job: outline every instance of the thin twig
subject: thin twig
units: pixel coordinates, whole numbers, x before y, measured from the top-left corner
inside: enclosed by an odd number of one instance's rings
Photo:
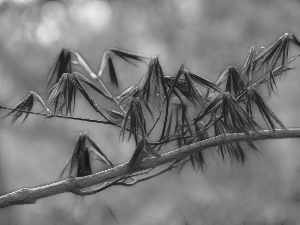
[[[33,115],[37,115],[42,116],[45,118],[60,118],[64,119],[77,120],[81,121],[97,123],[106,124],[117,126],[119,127],[120,126],[116,124],[111,121],[104,121],[95,119],[91,119],[78,117],[67,116],[61,115],[57,115],[46,113],[42,113],[29,111],[17,109],[13,109],[15,108],[0,105],[0,109],[12,110],[15,111],[32,114]]]

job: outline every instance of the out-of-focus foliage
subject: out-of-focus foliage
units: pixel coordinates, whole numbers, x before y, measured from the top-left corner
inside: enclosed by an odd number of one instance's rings
[[[98,69],[102,54],[109,47],[113,46],[131,50],[147,56],[158,56],[165,74],[175,75],[183,60],[189,70],[213,80],[229,65],[234,65],[240,70],[251,45],[264,46],[286,32],[291,32],[299,36],[300,7],[299,2],[291,0],[282,1],[278,0],[164,0],[160,1],[132,0],[88,1],[72,0],[63,1],[11,0],[0,0],[0,104],[11,105],[31,90],[44,94],[47,75],[61,48],[66,47],[81,52],[94,69]],[[0,221],[12,224],[190,224],[272,224],[276,223],[297,224],[300,220],[299,213],[300,185],[299,140],[260,142],[261,153],[254,155],[249,154],[247,164],[243,166],[224,164],[213,155],[208,157],[207,166],[203,172],[196,172],[187,166],[179,175],[171,172],[133,187],[116,187],[99,194],[82,199],[69,194],[65,194],[42,200],[31,206],[16,206],[0,211]],[[79,132],[87,130],[99,146],[114,163],[121,163],[128,160],[134,149],[133,143],[120,142],[118,132],[109,126],[68,121],[63,121],[58,119],[49,121],[39,117],[30,116],[23,125],[16,123],[10,127],[9,120],[1,120],[0,145],[1,193],[27,186],[37,185],[57,179],[68,155],[74,146]],[[278,83],[279,98],[274,97],[268,100],[268,104],[279,118],[287,127],[300,126],[298,100],[300,93],[297,88],[300,81],[298,69],[294,71]],[[124,89],[140,80],[146,70],[146,66],[137,68],[127,66],[121,59],[114,64],[119,75],[119,86]],[[84,110],[84,101],[79,99],[75,115],[87,117],[97,117],[96,112]],[[107,101],[103,98],[97,102],[106,105]],[[96,162],[93,169],[103,169]],[[109,77],[104,75],[104,79],[109,82]],[[300,64],[295,62],[297,68]]]

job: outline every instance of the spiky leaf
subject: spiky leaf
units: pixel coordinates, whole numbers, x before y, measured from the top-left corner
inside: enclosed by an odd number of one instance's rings
[[[50,91],[51,91],[48,101],[53,103],[54,107],[54,114],[56,114],[58,110],[61,114],[63,111],[64,108],[65,110],[65,114],[72,113],[72,110],[74,110],[75,104],[76,91],[76,87],[70,78],[71,78],[72,74],[66,73],[64,73],[56,84],[52,87]]]
[[[116,72],[114,66],[113,62],[111,57],[108,57],[108,62],[109,74],[110,80],[114,86],[118,88],[118,81]]]
[[[259,111],[268,127],[274,131],[278,124],[281,129],[285,129],[285,127],[282,123],[272,111],[265,102],[259,94],[254,88],[250,88],[247,93],[246,106],[246,110],[251,117],[253,117],[253,111],[252,113],[253,107],[252,109],[252,104],[255,104],[259,110]]]
[[[143,111],[140,100],[136,98],[131,97],[130,104],[129,102],[129,107],[122,123],[122,127],[120,135],[124,138],[125,132],[128,128],[130,132],[129,138],[133,135],[136,142],[137,144],[140,140],[145,138],[147,134],[146,123],[144,116]]]
[[[143,56],[133,52],[119,48],[110,48],[109,50],[127,62],[135,66],[134,61],[144,61],[149,58],[144,56]]]
[[[34,99],[37,99],[38,101],[48,113],[52,113],[50,111],[44,102],[40,95],[33,91],[29,91],[31,92],[23,99],[18,102],[4,117],[11,116],[9,115],[13,116],[12,120],[12,124],[13,123],[24,114],[25,114],[25,116],[23,120],[23,122],[27,119],[33,107],[34,101]]]
[[[53,102],[54,106],[54,115],[58,110],[62,113],[64,108],[66,114],[71,113],[75,106],[75,102],[76,90],[78,89],[85,98],[93,108],[93,109],[99,113],[105,118],[104,114],[100,111],[96,103],[88,94],[77,77],[78,75],[77,73],[73,73],[71,74],[65,73],[56,84],[55,84],[51,90],[51,95],[50,93],[49,101]]]
[[[52,67],[48,76],[49,77],[48,86],[50,86],[53,82],[53,80],[56,84],[64,73],[72,73],[72,69],[71,58],[72,54],[70,50],[65,48],[63,49],[62,49],[55,63]]]
[[[255,131],[260,128],[259,126],[248,114],[238,103],[227,91],[223,96],[222,109],[221,114],[224,122],[224,126],[228,129],[229,129],[229,132],[243,132],[247,133],[250,131]]]
[[[225,89],[224,91],[229,93],[235,96],[240,93],[245,89],[245,85],[240,75],[235,67],[231,66],[230,66],[226,68],[226,69],[221,75],[217,82],[218,85],[221,85],[222,83],[226,83]]]
[[[69,172],[68,176],[70,176],[73,172],[75,170],[75,166],[77,166],[76,175],[74,176],[80,177],[90,175],[92,174],[92,169],[90,155],[90,146],[94,148],[93,152],[97,155],[99,160],[104,163],[110,166],[110,167],[114,167],[113,163],[110,161],[100,149],[97,145],[89,136],[86,132],[80,134],[73,152],[71,156],[67,161],[66,165],[63,170],[61,174],[61,177],[65,171],[69,168]]]
[[[32,109],[34,101],[34,97],[31,93],[28,95],[23,99],[16,104],[11,111],[6,114],[5,117],[12,115],[13,116],[12,120],[12,124],[13,123],[24,114],[25,114],[25,116],[23,120],[23,122],[26,120],[29,114]],[[21,111],[18,111],[19,110]]]

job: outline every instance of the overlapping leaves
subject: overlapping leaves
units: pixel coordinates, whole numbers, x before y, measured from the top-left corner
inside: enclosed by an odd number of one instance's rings
[[[226,69],[222,74],[217,82],[217,85],[221,85],[224,81],[225,83],[226,81],[225,92],[228,92],[235,97],[245,89],[245,85],[243,80],[242,80],[241,76],[235,67],[231,66],[227,68]]]
[[[72,57],[72,53],[69,49],[63,48],[65,49],[62,49],[55,63],[52,67],[48,76],[50,76],[49,80],[48,85],[49,86],[54,83],[57,83],[61,77],[64,73],[72,73],[72,62],[71,64]]]
[[[122,123],[122,127],[120,135],[121,135],[124,140],[125,132],[128,128],[130,132],[129,137],[130,138],[132,134],[133,135],[136,142],[137,143],[146,138],[147,134],[146,122],[145,119],[142,107],[141,102],[138,98],[135,98],[131,97],[131,98],[127,112]]]
[[[252,105],[255,104],[269,129],[275,130],[275,128],[279,126],[280,128],[285,129],[284,125],[282,123],[272,111],[265,102],[259,94],[254,88],[251,88],[247,90],[245,99],[246,109],[247,112],[250,117],[253,118],[253,109]]]
[[[148,110],[150,110],[149,108],[149,104],[152,104],[157,102],[160,103],[160,101],[167,93],[167,87],[164,80],[164,75],[161,67],[157,57],[155,57],[150,60],[147,71],[141,82],[139,86],[139,96],[142,102],[144,103]]]
[[[60,78],[58,82],[51,88],[49,92],[50,92],[49,101],[53,103],[54,107],[54,115],[58,111],[62,114],[64,110],[66,114],[71,113],[75,106],[76,91],[79,90],[80,92],[92,107],[96,111],[102,115],[105,118],[104,114],[100,111],[96,103],[88,94],[83,86],[81,82],[82,81],[87,84],[95,90],[102,95],[102,91],[94,86],[87,80],[84,79],[76,73],[64,73]],[[103,96],[108,98],[105,94]]]
[[[240,162],[244,163],[246,159],[246,156],[244,151],[240,143],[230,143],[228,144],[220,145],[218,148],[220,154],[223,159],[224,160],[225,160],[227,155],[229,155],[230,158],[239,162]],[[231,132],[226,125],[220,118],[214,125],[214,127],[215,135],[218,136],[218,135],[226,133]]]
[[[23,120],[23,122],[27,119],[32,110],[34,104],[34,100],[38,100],[38,101],[47,112],[50,113],[50,111],[46,105],[43,100],[36,92],[30,91],[30,93],[23,99],[18,102],[5,116],[5,117],[9,116],[13,116],[12,120],[12,124],[13,123],[24,114],[25,116]]]
[[[104,91],[72,68],[72,64],[79,65],[93,78],[99,80],[103,75],[105,70],[108,71],[111,83],[118,88],[119,84],[117,71],[115,65],[115,57],[120,58],[133,65],[147,60],[148,58],[129,51],[117,48],[111,48],[104,52],[98,74],[94,73],[81,54],[66,49],[62,50],[51,70],[49,82],[49,100],[53,105],[53,113],[71,114],[74,110],[77,90],[81,93],[91,106],[106,119],[105,115],[101,112],[94,100],[88,94],[86,87],[93,89],[100,95],[119,104],[122,113],[111,109],[105,109],[107,113],[121,130],[120,136],[124,139],[125,133],[129,132],[128,138],[134,137],[136,144],[136,149],[129,163],[131,168],[138,166],[141,161],[148,157],[160,157],[159,150],[168,143],[175,143],[179,147],[185,146],[197,141],[201,141],[208,138],[208,130],[213,129],[216,136],[221,134],[239,132],[248,133],[252,131],[256,132],[260,127],[255,120],[254,108],[258,110],[269,129],[284,128],[282,123],[271,110],[256,90],[256,86],[266,83],[270,93],[276,91],[276,85],[275,78],[292,68],[288,66],[296,57],[289,59],[289,47],[292,42],[300,48],[300,43],[293,34],[285,34],[276,41],[267,47],[258,49],[253,46],[250,50],[241,72],[233,66],[228,66],[215,83],[210,81],[187,70],[183,64],[175,76],[165,76],[157,57],[151,58],[146,73],[139,84],[128,89],[114,99],[104,86]],[[102,162],[113,168],[113,165],[90,137],[86,134],[81,134],[75,147],[74,151],[63,172],[68,168],[72,174],[77,166],[76,176],[84,176],[92,173],[90,157],[90,151],[94,152]],[[31,112],[35,98],[37,99],[50,114],[49,110],[40,96],[32,92],[28,96],[15,105],[7,115],[13,115],[12,123],[25,114],[24,121]],[[219,146],[219,152],[224,160],[228,154],[231,159],[244,162],[246,158],[243,146],[239,143],[232,143]],[[179,162],[188,158],[194,167],[198,165],[202,169],[205,161],[201,151],[197,153],[178,159]],[[159,141],[154,143],[148,140],[149,134],[160,121],[162,125]],[[158,114],[151,129],[148,129],[144,111],[145,107],[152,116]],[[196,118],[191,117],[191,112],[196,112]],[[177,99],[176,103],[170,99]]]
[[[61,174],[61,177],[68,168],[69,172],[68,176],[69,176],[76,170],[75,176],[80,177],[92,174],[92,170],[91,159],[90,154],[92,153],[96,154],[98,160],[107,165],[110,167],[114,167],[113,163],[109,160],[99,147],[87,133],[84,133],[80,134],[77,142],[73,152],[71,156],[67,161],[66,165]]]
[[[253,112],[253,104],[258,109],[268,127],[273,130],[277,127],[284,128],[284,126],[267,105],[255,89],[257,85],[266,83],[270,92],[274,92],[276,88],[275,77],[291,69],[288,65],[296,58],[288,59],[290,42],[300,46],[299,42],[292,34],[285,34],[268,47],[257,49],[252,47],[240,73],[234,66],[227,67],[216,83],[210,81],[187,70],[183,64],[175,76],[165,76],[157,57],[152,58],[149,63],[147,71],[139,84],[126,90],[116,98],[126,108],[126,113],[122,113],[112,110],[105,111],[122,127],[120,136],[124,139],[125,133],[129,131],[129,139],[132,135],[136,142],[136,149],[130,162],[132,167],[136,166],[148,155],[159,157],[157,151],[166,144],[175,141],[178,147],[188,145],[195,141],[200,141],[208,138],[208,130],[213,128],[215,135],[227,133],[257,131],[260,127],[255,120]],[[117,56],[134,65],[145,58],[134,53],[119,49],[109,49],[104,53],[100,67],[98,77],[102,76],[104,69],[108,68],[111,81],[118,88],[118,76],[114,65],[113,56]],[[244,147],[239,143],[232,143],[219,146],[219,152],[224,160],[227,154],[232,159],[243,162],[246,158]],[[159,106],[159,114],[152,128],[148,133],[145,115],[142,109],[146,108],[153,116],[154,105]],[[160,139],[156,144],[148,141],[148,136],[159,121],[163,123]],[[197,165],[202,168],[204,164],[204,158],[201,151],[194,155],[188,156],[193,166]],[[194,118],[189,116],[188,110],[196,111],[198,115]],[[178,99],[177,103],[169,101],[174,97]],[[188,105],[193,109],[188,109]]]
[[[286,71],[290,69],[288,68],[289,60],[289,47],[290,43],[293,43],[299,47],[300,47],[300,43],[296,37],[290,33],[286,33],[279,38],[279,40],[274,42],[266,48],[262,48],[258,51],[256,51],[255,46],[251,48],[243,69],[243,75],[247,77],[247,83],[248,85],[255,72],[256,73],[262,69],[264,75],[263,79],[267,84],[269,93],[276,91],[276,87],[275,76],[280,75]]]

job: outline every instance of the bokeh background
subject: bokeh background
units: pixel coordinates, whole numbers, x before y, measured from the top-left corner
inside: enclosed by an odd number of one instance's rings
[[[97,71],[103,52],[111,46],[124,48],[148,56],[158,55],[164,71],[168,75],[174,75],[183,61],[191,71],[214,81],[228,65],[234,65],[240,70],[251,46],[267,46],[285,32],[291,32],[300,38],[300,2],[295,0],[163,0],[114,0],[108,1],[85,0],[44,1],[32,0],[0,0],[0,104],[12,107],[31,90],[41,93],[45,93],[47,75],[61,48],[66,47],[77,50],[84,56],[92,67]],[[122,187],[114,187],[93,196],[82,198],[69,194],[63,194],[40,200],[34,205],[14,206],[0,210],[0,224],[22,225],[79,224],[104,224],[143,225],[170,224],[175,225],[194,224],[300,224],[300,141],[296,139],[260,141],[261,153],[248,152],[248,162],[243,166],[222,161],[214,154],[206,153],[207,164],[203,172],[194,170],[187,165],[179,175],[174,171],[130,188]],[[28,120],[22,124],[19,120],[11,126],[9,117],[0,121],[0,195],[19,188],[33,186],[57,180],[68,155],[75,145],[78,133],[87,130],[112,160],[116,163],[127,162],[134,149],[133,143],[121,143],[118,139],[118,131],[107,126],[29,116]],[[270,99],[263,86],[260,91],[270,106],[287,127],[299,127],[299,95],[300,70],[294,70],[278,82],[278,96],[273,95]],[[138,68],[128,66],[120,60],[116,63],[121,76],[123,88],[138,81],[146,70],[146,66],[142,65]],[[79,97],[75,116],[93,117],[98,116],[90,110],[84,100]],[[299,53],[299,49],[292,49],[291,53]],[[106,104],[102,99],[98,99],[98,104]],[[292,65],[299,68],[299,60]],[[1,110],[1,116],[5,115],[5,111]],[[42,110],[36,106],[34,110]]]

